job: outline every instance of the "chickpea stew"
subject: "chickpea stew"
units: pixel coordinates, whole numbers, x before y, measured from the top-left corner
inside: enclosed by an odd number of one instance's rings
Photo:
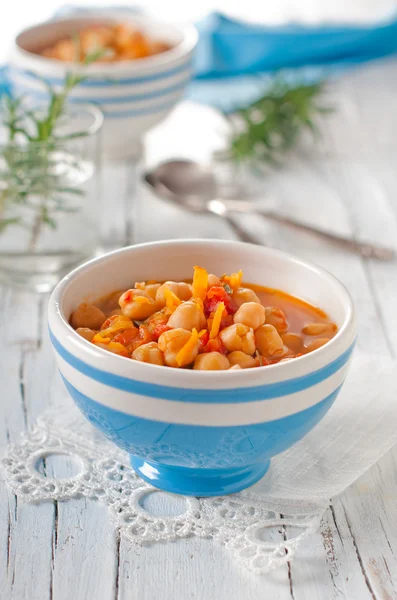
[[[128,24],[105,24],[93,24],[76,33],[74,37],[64,38],[43,49],[39,54],[45,57],[66,62],[83,62],[89,54],[99,49],[107,51],[96,62],[110,62],[132,60],[149,57],[168,50],[172,47],[163,41],[153,39]]]
[[[283,292],[255,285],[242,284],[242,272],[217,277],[196,265],[192,283],[171,281],[161,283],[153,281],[136,282],[134,288],[124,291],[115,291],[93,304],[81,303],[71,316],[70,323],[79,335],[99,347],[124,357],[143,362],[177,368],[192,368],[196,370],[235,370],[265,366],[293,359],[318,349],[336,335],[337,327],[322,310]]]

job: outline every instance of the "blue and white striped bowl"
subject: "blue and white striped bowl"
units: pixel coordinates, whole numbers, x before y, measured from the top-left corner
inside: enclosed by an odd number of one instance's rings
[[[267,471],[271,457],[289,448],[318,423],[332,405],[345,379],[356,336],[352,301],[343,285],[327,272],[287,254],[267,248],[228,241],[198,240],[178,240],[139,245],[119,250],[81,266],[61,281],[52,294],[49,305],[49,329],[60,372],[74,401],[91,423],[131,455],[131,463],[140,476],[155,486],[172,492],[198,496],[217,495],[236,492],[256,482]],[[303,357],[268,367],[231,372],[180,370],[132,361],[96,347],[79,336],[67,322],[71,313],[82,300],[92,300],[116,289],[125,289],[142,280],[188,279],[196,263],[217,274],[243,268],[245,281],[281,289],[310,301],[326,310],[339,326],[339,332],[327,345]]]
[[[57,40],[69,36],[91,23],[128,22],[154,38],[164,40],[173,46],[170,50],[144,59],[94,64],[84,70],[89,79],[83,82],[70,93],[71,103],[95,104],[100,107],[106,117],[103,132],[105,154],[109,157],[118,159],[139,154],[140,141],[144,133],[164,118],[181,98],[192,76],[192,58],[197,39],[197,33],[194,27],[177,27],[157,21],[150,17],[128,11],[118,12],[102,11],[97,15],[90,13],[74,18],[51,21],[25,29],[16,37],[9,59],[9,77],[14,94],[23,94],[33,102],[39,103],[48,99],[48,89],[37,76],[45,77],[57,90],[61,87],[70,64],[33,54]]]

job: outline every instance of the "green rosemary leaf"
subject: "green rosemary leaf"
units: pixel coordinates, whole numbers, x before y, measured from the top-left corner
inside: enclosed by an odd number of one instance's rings
[[[41,219],[43,223],[48,225],[51,229],[56,229],[57,225],[55,220],[51,217],[46,207],[43,207],[41,213]]]
[[[74,62],[77,63],[80,61],[81,49],[80,37],[78,33],[76,32],[72,35],[72,40],[74,48]]]
[[[52,196],[52,200],[56,206],[52,209],[56,212],[74,213],[78,212],[79,208],[77,207],[70,206],[67,201],[66,202],[64,198],[56,196]]]
[[[20,218],[0,218],[0,233],[9,226],[12,225],[21,223],[20,222]]]
[[[84,137],[88,132],[77,132],[57,137],[55,132],[61,117],[66,113],[66,105],[70,92],[88,76],[77,69],[68,73],[60,90],[55,89],[48,80],[31,71],[31,75],[45,85],[50,99],[45,108],[36,109],[28,108],[22,96],[15,98],[5,97],[1,107],[1,119],[8,134],[8,140],[0,152],[1,165],[0,180],[3,184],[2,205],[8,207],[14,205],[19,211],[21,207],[34,211],[34,225],[28,225],[18,217],[0,219],[0,234],[7,226],[18,223],[31,229],[31,248],[35,246],[43,224],[55,230],[57,224],[52,214],[61,212],[66,213],[78,210],[67,196],[84,196],[84,190],[65,186],[63,176],[58,173],[56,167],[60,160],[58,150],[64,152],[62,142],[71,139]],[[104,54],[104,49],[98,49],[86,57],[83,67],[92,64]],[[72,168],[80,168],[77,157],[69,156],[75,161],[68,164]]]
[[[73,139],[78,138],[87,137],[91,134],[90,133],[86,131],[78,131],[80,132],[75,132],[68,134],[64,136],[54,136],[54,138],[57,142],[60,141],[64,141]]]
[[[292,86],[287,85],[280,77],[276,77],[267,93],[247,107],[239,110],[233,115],[225,115],[231,125],[232,133],[229,147],[226,153],[226,157],[238,162],[250,161],[252,165],[264,164],[277,165],[281,162],[283,155],[295,146],[304,130],[308,130],[314,135],[319,134],[316,121],[319,115],[329,114],[334,109],[323,106],[318,102],[324,89],[323,83],[307,84]]]
[[[71,194],[80,196],[84,196],[85,192],[82,189],[70,187],[58,187],[57,190],[58,192],[67,194]]]
[[[106,55],[108,54],[108,50],[100,47],[88,53],[82,63],[84,66],[88,66],[96,62]]]

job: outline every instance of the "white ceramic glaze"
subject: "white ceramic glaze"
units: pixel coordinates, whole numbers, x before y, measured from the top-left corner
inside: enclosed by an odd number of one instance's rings
[[[339,357],[351,347],[356,337],[352,302],[344,286],[331,275],[323,270],[284,253],[267,248],[235,242],[203,240],[181,240],[145,244],[122,249],[90,262],[75,270],[62,281],[54,291],[49,304],[49,326],[54,335],[69,353],[89,365],[108,372],[138,381],[179,388],[199,389],[208,387],[214,390],[229,390],[287,381],[321,369]],[[242,268],[245,281],[280,289],[304,299],[324,309],[338,325],[340,331],[327,345],[312,353],[288,362],[262,368],[230,372],[214,371],[204,372],[174,369],[141,363],[117,356],[96,347],[77,335],[68,323],[72,311],[84,300],[93,300],[116,289],[125,289],[142,280],[186,279],[192,276],[192,266],[199,264],[216,273],[230,272]],[[204,424],[216,423],[220,420],[225,424],[251,423],[286,415],[309,407],[328,395],[343,382],[346,372],[343,368],[327,380],[305,392],[300,390],[286,399],[249,403],[219,415],[219,407],[187,406],[180,412],[173,410],[172,401],[153,398],[150,402],[145,397],[142,416],[173,419]],[[114,408],[128,412],[128,396],[120,392],[110,398],[103,383],[94,384],[81,373],[72,373],[73,369],[60,360],[60,368],[65,370],[64,375],[84,393]],[[134,406],[135,414],[141,414],[138,399]]]
[[[286,254],[263,247],[225,241],[197,240],[181,240],[140,245],[120,250],[86,264],[70,274],[54,289],[49,306],[49,329],[59,369],[70,394],[87,419],[106,436],[130,454],[132,466],[143,479],[160,488],[171,492],[199,496],[234,493],[254,483],[267,472],[272,457],[293,445],[315,426],[332,405],[346,377],[355,339],[355,329],[352,303],[344,287],[330,274]],[[186,279],[192,276],[192,267],[198,263],[214,273],[230,272],[242,268],[247,282],[278,288],[304,298],[325,309],[339,326],[338,334],[324,346],[309,354],[284,363],[238,371],[198,371],[151,365],[114,355],[81,338],[68,324],[71,313],[81,301],[94,299],[108,292],[133,286],[135,281],[149,280]]]
[[[37,25],[24,30],[15,39],[9,58],[9,77],[16,94],[26,94],[35,104],[44,101],[49,95],[43,82],[30,74],[34,73],[45,78],[58,89],[71,65],[33,54],[56,40],[72,34],[90,23],[129,22],[149,35],[173,45],[170,50],[151,57],[137,60],[94,64],[84,70],[89,80],[75,88],[70,95],[70,101],[76,103],[92,103],[98,105],[106,115],[103,132],[104,150],[107,157],[118,159],[139,154],[141,136],[166,116],[180,99],[192,75],[192,58],[197,39],[197,33],[194,27],[178,27],[156,21],[152,17],[126,12],[103,12],[99,14],[82,15],[77,18],[56,20]]]

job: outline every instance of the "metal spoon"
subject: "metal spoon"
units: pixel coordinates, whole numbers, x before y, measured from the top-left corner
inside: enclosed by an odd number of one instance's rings
[[[212,213],[224,219],[235,233],[238,239],[245,242],[255,244],[265,245],[237,223],[230,215],[231,211],[224,205],[222,201],[210,200],[206,200],[205,197],[192,195],[180,196],[172,191],[163,182],[161,178],[158,178],[155,172],[147,172],[144,176],[144,180],[156,191],[158,195],[176,204],[196,213]]]
[[[144,175],[145,181],[151,185],[159,195],[185,208],[199,213],[210,212],[225,219],[242,241],[259,244],[260,242],[231,218],[230,213],[257,214],[275,222],[292,227],[296,229],[314,234],[328,241],[357,253],[366,258],[370,257],[386,261],[394,259],[395,253],[393,249],[384,247],[369,243],[356,241],[352,238],[334,234],[319,228],[299,222],[292,218],[283,216],[272,211],[259,208],[254,202],[217,198],[217,187],[214,175],[210,168],[193,161],[185,160],[172,160],[161,164],[153,170]]]

